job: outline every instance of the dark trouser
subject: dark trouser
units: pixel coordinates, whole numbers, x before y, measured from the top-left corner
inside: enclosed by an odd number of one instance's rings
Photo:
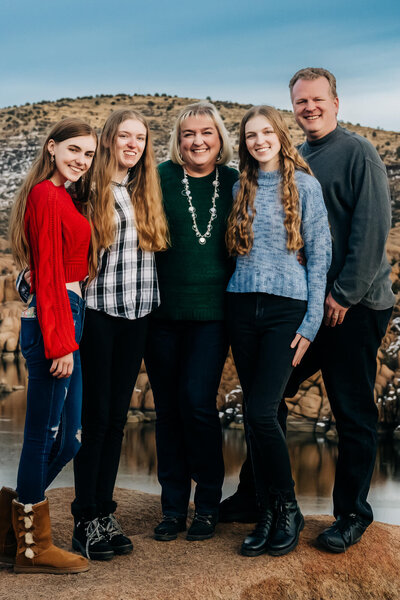
[[[295,368],[284,393],[286,397],[294,397],[301,383],[320,369],[334,416],[339,437],[338,457],[333,494],[334,516],[357,513],[369,523],[374,517],[367,498],[375,462],[377,442],[377,410],[374,400],[374,388],[376,373],[376,355],[390,318],[392,309],[380,310],[372,310],[360,304],[350,308],[342,324],[333,328],[322,326],[316,338],[299,366]],[[251,479],[251,464],[247,458],[241,470],[239,489],[243,493],[254,494]]]
[[[41,331],[35,311],[36,305],[36,296],[34,296],[26,312],[29,316],[21,318],[21,349],[27,365],[29,378],[27,396],[27,406],[23,446],[18,471],[17,490],[20,502],[35,504],[43,500],[46,489],[65,465],[72,459],[80,447],[82,389],[81,368],[79,351],[74,351],[74,366],[72,374],[69,378],[55,378],[49,371],[53,360],[46,359]],[[75,339],[78,344],[81,337],[84,317],[85,303],[75,292],[68,290],[68,295],[75,327]]]
[[[151,319],[145,361],[153,391],[157,416],[156,433],[158,468],[158,478],[162,488],[161,500],[163,513],[172,516],[186,516],[191,488],[191,478],[197,483],[194,500],[197,512],[217,515],[224,475],[224,469],[222,453],[222,434],[216,404],[216,397],[228,347],[225,322],[221,321],[178,321]]]
[[[83,388],[82,423],[82,446],[74,461],[75,489],[76,497],[72,504],[73,515],[104,513],[114,512],[116,506],[112,499],[119,463],[124,429],[131,397],[143,357],[148,321],[147,317],[134,320],[110,316],[103,312],[87,309],[85,325],[80,348],[81,352]]]
[[[245,409],[244,413],[259,505],[264,508],[268,503],[270,492],[289,498],[294,498],[294,488],[289,457],[284,433],[278,420],[278,411],[284,389],[293,369],[292,362],[295,351],[290,345],[293,340],[306,312],[306,302],[298,300],[261,293],[228,293],[228,326],[233,355],[243,391]]]

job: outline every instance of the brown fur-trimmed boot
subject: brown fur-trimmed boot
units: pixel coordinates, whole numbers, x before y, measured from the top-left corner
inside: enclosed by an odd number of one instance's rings
[[[17,545],[12,523],[12,502],[14,498],[17,498],[17,494],[15,490],[3,486],[0,492],[0,562],[8,564],[14,564],[17,550]]]
[[[14,569],[15,573],[51,573],[56,574],[77,573],[86,571],[90,568],[88,562],[85,558],[55,547],[52,541],[48,499],[36,504],[22,504],[14,499],[12,505],[12,520],[17,543],[17,551]]]

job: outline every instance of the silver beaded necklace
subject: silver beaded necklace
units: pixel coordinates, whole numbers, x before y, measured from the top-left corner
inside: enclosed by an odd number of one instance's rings
[[[219,174],[217,166],[216,169],[216,173],[214,181],[212,183],[214,190],[211,209],[209,209],[210,217],[205,233],[202,235],[198,228],[196,217],[196,210],[192,203],[192,197],[189,186],[188,174],[185,168],[183,167],[184,176],[181,183],[184,185],[184,190],[182,190],[182,195],[186,196],[189,206],[188,211],[192,218],[193,223],[192,227],[198,240],[199,244],[203,245],[206,244],[207,239],[211,237],[212,223],[217,217],[216,200],[219,196],[218,190],[219,188]]]

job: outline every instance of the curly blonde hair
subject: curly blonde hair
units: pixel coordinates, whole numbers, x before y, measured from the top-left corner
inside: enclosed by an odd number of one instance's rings
[[[281,176],[280,193],[285,215],[284,223],[287,233],[287,250],[292,251],[297,251],[304,245],[300,231],[301,219],[299,212],[299,195],[295,180],[295,173],[296,169],[312,174],[310,167],[300,155],[292,143],[287,125],[278,111],[270,106],[257,106],[248,110],[241,121],[239,139],[239,168],[240,172],[239,187],[228,222],[226,241],[228,250],[231,255],[245,255],[249,253],[253,244],[254,237],[252,224],[256,213],[255,204],[255,199],[258,186],[258,177],[259,165],[257,160],[251,156],[247,149],[245,135],[245,128],[248,121],[252,118],[259,115],[263,116],[268,120],[278,137],[281,147],[279,154],[279,168]]]
[[[130,170],[128,188],[135,214],[135,222],[138,234],[139,245],[142,250],[151,251],[166,250],[168,242],[168,227],[162,203],[162,196],[149,127],[145,117],[137,111],[132,109],[121,109],[111,113],[104,125],[101,135],[97,155],[97,163],[94,175],[94,189],[91,196],[90,209],[88,217],[92,227],[92,254],[89,266],[89,280],[96,275],[98,250],[109,248],[114,241],[115,235],[114,207],[115,202],[112,190],[112,178],[118,166],[116,157],[115,146],[119,125],[129,119],[140,121],[146,127],[146,144],[144,152],[137,164]]]

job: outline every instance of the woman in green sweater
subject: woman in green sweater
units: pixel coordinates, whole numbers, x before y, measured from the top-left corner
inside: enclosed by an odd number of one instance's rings
[[[224,293],[233,268],[225,247],[226,224],[232,205],[232,187],[238,177],[237,170],[225,166],[233,155],[227,131],[215,107],[211,103],[202,102],[186,106],[178,116],[170,143],[170,160],[159,166],[164,205],[170,231],[171,247],[157,257],[157,268],[162,305],[152,315],[145,361],[154,395],[157,416],[156,433],[158,460],[158,476],[162,489],[161,495],[163,519],[155,529],[155,539],[165,541],[175,539],[178,532],[185,531],[188,505],[192,478],[196,483],[195,500],[195,516],[187,534],[188,540],[202,540],[212,537],[218,517],[218,510],[224,474],[221,428],[216,407],[216,396],[228,348],[228,343],[224,317]]]

